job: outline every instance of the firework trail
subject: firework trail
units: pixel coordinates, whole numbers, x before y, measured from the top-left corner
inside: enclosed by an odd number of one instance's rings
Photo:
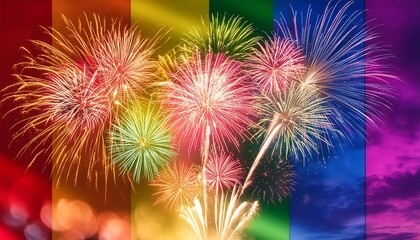
[[[261,43],[258,43],[258,49],[254,48],[253,52],[247,60],[248,71],[256,85],[264,92],[268,93],[281,91],[285,88],[287,88],[291,81],[295,81],[305,71],[304,61],[304,57],[300,49],[296,47],[296,43],[288,39],[282,39],[277,35],[275,35],[266,40]]]
[[[339,129],[344,129],[348,134],[342,136],[348,139],[353,135],[364,136],[365,123],[373,127],[383,114],[378,110],[389,105],[388,99],[392,92],[384,79],[397,78],[387,73],[386,65],[380,64],[387,56],[383,49],[370,43],[377,35],[370,29],[366,29],[362,15],[363,11],[351,12],[349,9],[354,2],[350,1],[341,7],[337,4],[333,5],[329,3],[322,15],[317,16],[315,24],[311,24],[312,9],[308,9],[306,16],[300,15],[294,12],[293,25],[289,26],[284,16],[279,20],[278,25],[280,29],[279,33],[281,37],[293,40],[302,48],[305,55],[305,63],[307,70],[300,79],[303,85],[315,85],[323,96],[327,97],[329,101],[328,106],[333,111],[332,119]],[[363,82],[363,78],[371,78],[379,80],[378,83],[369,83]]]
[[[132,104],[120,118],[118,125],[114,125],[113,129],[110,133],[113,163],[118,165],[122,174],[128,173],[132,173],[136,182],[140,181],[141,174],[151,180],[158,172],[160,168],[168,163],[175,154],[171,144],[171,136],[166,119],[162,114],[161,109],[156,109],[150,105],[146,106],[138,101]]]
[[[205,55],[209,53],[221,53],[231,57],[237,60],[244,60],[252,51],[252,47],[262,38],[258,36],[255,36],[255,32],[252,25],[244,21],[242,17],[236,16],[226,17],[226,15],[221,16],[212,14],[210,17],[210,22],[207,24],[203,19],[202,26],[192,28],[189,33],[187,33],[180,46],[179,51],[190,56],[194,56],[197,52],[197,51]]]
[[[210,154],[208,162],[207,161],[206,175],[208,182],[209,187],[214,190],[216,190],[216,193],[220,192],[224,189],[230,190],[236,185],[240,182],[243,176],[243,170],[239,160],[235,159],[232,154],[227,154],[223,152],[217,154],[215,151]]]
[[[193,206],[185,207],[181,208],[180,216],[194,229],[198,239],[236,239],[241,230],[244,228],[258,211],[258,201],[251,202],[245,201],[240,201],[240,197],[238,188],[234,187],[230,196],[223,193],[219,199],[216,195],[214,207],[214,229],[210,229],[206,226],[203,214],[205,213],[199,200],[196,198]]]
[[[237,134],[241,136],[246,136],[247,130],[247,126],[252,123],[251,117],[254,111],[251,103],[253,99],[252,94],[252,87],[246,83],[246,76],[241,73],[242,63],[232,60],[221,54],[207,54],[204,59],[198,53],[190,60],[185,57],[183,63],[176,66],[176,72],[171,75],[173,82],[169,82],[164,93],[164,105],[168,110],[170,119],[172,119],[176,135],[181,139],[190,138],[189,151],[193,148],[200,144],[202,155],[202,175],[204,200],[207,195],[206,168],[211,143],[227,148],[226,141],[231,142],[238,148]],[[205,212],[207,212],[207,201],[205,200]],[[206,217],[204,222],[208,223]]]
[[[152,195],[158,196],[157,200],[155,201],[155,205],[165,203],[165,209],[172,211],[178,209],[182,206],[191,206],[195,197],[199,194],[199,190],[198,177],[199,173],[198,169],[194,166],[187,168],[184,164],[179,165],[173,164],[173,167],[166,165],[162,171],[160,171],[155,179],[150,185],[156,187],[157,191]]]

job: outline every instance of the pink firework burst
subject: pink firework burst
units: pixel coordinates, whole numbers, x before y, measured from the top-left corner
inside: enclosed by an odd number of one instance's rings
[[[254,82],[260,87],[262,91],[268,92],[273,92],[281,90],[285,87],[287,87],[291,81],[298,78],[305,69],[304,62],[304,57],[301,50],[299,49],[294,41],[287,39],[282,39],[277,35],[275,35],[262,43],[258,43],[259,49],[253,48],[253,54],[249,57],[248,62],[249,72]]]
[[[206,177],[208,181],[208,185],[213,189],[221,190],[224,189],[230,189],[234,186],[240,182],[243,176],[243,169],[239,161],[240,160],[235,159],[232,154],[226,154],[222,152],[218,155],[214,152],[211,154],[207,163],[206,173]]]
[[[152,59],[156,38],[152,39],[143,38],[136,28],[122,27],[120,23],[114,22],[110,31],[104,35],[102,41],[98,42],[94,55],[94,60],[96,63],[102,86],[114,97],[125,95],[134,96],[136,93],[143,92],[145,88],[149,87],[152,82],[157,65],[156,61]]]
[[[236,138],[236,133],[243,137],[247,135],[247,128],[252,122],[250,117],[255,113],[251,103],[253,99],[252,94],[252,86],[246,81],[246,77],[242,71],[242,63],[232,60],[221,54],[208,53],[203,60],[198,53],[190,59],[184,58],[182,63],[176,65],[176,71],[170,76],[173,81],[169,83],[164,93],[165,97],[164,103],[169,111],[169,115],[173,122],[176,135],[182,139],[191,139],[190,149],[199,146],[205,138],[206,132],[210,133],[210,140],[222,147],[226,147],[226,142],[230,142],[238,146],[238,142]]]

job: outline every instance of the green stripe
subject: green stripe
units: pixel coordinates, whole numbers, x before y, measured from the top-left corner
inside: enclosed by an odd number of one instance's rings
[[[242,16],[247,21],[252,24],[257,29],[256,34],[265,37],[267,33],[273,32],[274,4],[273,0],[209,0],[210,4],[210,14],[215,14],[215,13],[231,15],[233,14]],[[260,203],[261,208],[259,214],[251,223],[246,232],[251,237],[255,239],[268,240],[288,240],[290,237],[289,231],[290,225],[290,203],[289,199],[284,199],[282,203],[274,205],[270,204]],[[252,155],[256,155],[259,149],[259,145],[254,145],[250,146],[249,143],[242,146],[241,151],[242,160],[249,162],[253,161]],[[253,154],[249,154],[251,150]]]

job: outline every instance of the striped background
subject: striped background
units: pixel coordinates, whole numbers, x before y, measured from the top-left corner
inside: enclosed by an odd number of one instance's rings
[[[381,150],[377,135],[368,136],[372,146],[366,147],[365,139],[355,137],[353,146],[343,146],[343,151],[339,151],[326,159],[312,161],[310,165],[296,167],[298,185],[292,197],[274,206],[262,206],[262,211],[247,229],[247,234],[256,239],[278,240],[285,239],[364,239],[369,235],[369,239],[419,239],[420,231],[416,226],[420,226],[420,215],[406,216],[401,215],[402,210],[412,209],[420,211],[420,201],[415,205],[415,201],[420,200],[420,192],[414,185],[420,184],[420,149],[416,133],[411,143],[401,137],[400,143],[391,144],[387,142],[394,138],[396,133],[392,129],[402,122],[420,120],[407,113],[411,109],[418,113],[419,109],[414,94],[404,94],[409,89],[404,85],[397,82],[396,87],[402,99],[414,101],[413,106],[401,114],[402,119],[397,119],[399,108],[396,114],[391,114],[389,124],[395,124],[383,130],[385,134],[380,140],[389,144],[384,147],[394,147],[393,155]],[[162,54],[176,45],[187,28],[200,23],[202,17],[205,22],[210,14],[217,13],[239,14],[257,27],[262,35],[275,29],[274,20],[279,17],[280,12],[290,19],[290,3],[296,11],[305,11],[310,3],[316,13],[321,11],[328,1],[304,0],[207,0],[118,0],[36,0],[30,1],[20,0],[4,1],[0,3],[1,18],[0,69],[0,86],[3,88],[13,83],[14,79],[10,76],[13,64],[19,61],[19,46],[28,46],[28,39],[42,39],[49,41],[38,26],[52,26],[58,29],[62,28],[61,13],[73,19],[93,12],[122,19],[127,24],[137,23],[145,36],[153,36],[158,29],[163,26],[170,31],[170,38],[159,50]],[[12,134],[8,129],[19,119],[19,115],[13,113],[8,117],[0,120],[0,214],[6,216],[11,203],[17,201],[26,206],[30,219],[36,219],[44,201],[49,199],[53,202],[62,197],[82,199],[90,204],[97,212],[108,210],[123,212],[131,212],[132,235],[143,229],[134,227],[140,224],[135,216],[138,204],[152,208],[150,189],[146,186],[140,186],[142,190],[132,194],[129,187],[119,187],[111,190],[109,200],[105,203],[92,191],[81,186],[66,186],[58,190],[52,187],[55,177],[49,178],[50,169],[39,162],[28,172],[24,171],[29,159],[15,161],[13,158],[24,138],[8,147]],[[364,18],[368,20],[375,18],[385,25],[379,29],[385,33],[379,40],[396,44],[389,48],[401,59],[389,62],[399,67],[399,61],[418,61],[418,54],[413,56],[405,55],[409,50],[396,47],[414,43],[401,40],[393,35],[405,36],[401,29],[410,32],[410,24],[420,29],[419,21],[408,16],[418,14],[415,9],[420,9],[416,1],[407,1],[407,8],[389,1],[368,1],[356,0],[352,10],[373,9]],[[24,236],[22,228],[14,229],[0,220],[0,239],[20,239]],[[397,70],[414,89],[420,89],[416,80],[410,80],[410,76],[420,65],[413,66]],[[392,193],[405,195],[400,198],[384,197],[378,188],[383,185]],[[400,168],[400,158],[407,155],[418,161]],[[1,115],[13,107],[13,103],[9,103],[1,108]],[[16,186],[23,190],[23,196],[13,193]],[[417,131],[417,125],[406,125],[401,126]],[[401,24],[391,20],[393,15],[398,16]],[[402,101],[396,100],[396,106],[405,105]],[[158,214],[165,214],[162,209],[155,208]],[[409,207],[401,208],[397,203],[404,203]],[[420,39],[419,34],[406,37]],[[382,167],[382,159],[388,167]],[[402,184],[411,186],[404,189]],[[392,219],[399,219],[397,224]],[[180,221],[175,218],[171,221]]]

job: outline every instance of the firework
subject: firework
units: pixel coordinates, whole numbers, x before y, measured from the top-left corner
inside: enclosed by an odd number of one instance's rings
[[[207,230],[205,225],[205,221],[203,215],[203,210],[201,206],[200,202],[196,197],[193,202],[194,202],[194,205],[189,207],[183,206],[182,206],[180,211],[180,215],[193,229],[195,233],[199,240],[202,240],[207,239]]]
[[[215,198],[214,213],[214,229],[209,229],[205,224],[204,212],[205,213],[199,200],[196,198],[193,206],[185,207],[181,208],[180,216],[187,221],[194,230],[199,240],[200,239],[235,239],[256,213],[258,209],[258,201],[250,202],[245,201],[241,202],[239,199],[240,195],[239,194],[238,188],[234,187],[230,196],[223,193],[220,198]]]
[[[175,127],[176,135],[183,139],[191,139],[190,149],[201,145],[206,137],[206,132],[209,128],[211,142],[222,147],[226,147],[226,141],[231,142],[238,146],[238,143],[235,135],[246,136],[247,126],[252,123],[250,118],[254,111],[251,105],[252,97],[251,93],[252,89],[246,82],[246,77],[241,73],[241,63],[229,59],[222,55],[207,54],[204,60],[201,58],[200,54],[196,54],[192,62],[190,62],[185,58],[183,64],[177,65],[177,72],[171,75],[173,82],[168,83],[167,89],[165,91],[165,97],[164,104],[167,109]]]
[[[32,42],[43,52],[37,56],[41,66],[40,70],[50,72],[60,72],[62,65],[75,65],[84,70],[88,76],[96,72],[96,84],[101,85],[108,97],[119,103],[140,93],[144,93],[144,90],[151,85],[157,65],[157,62],[151,59],[156,43],[159,39],[158,35],[161,31],[157,32],[156,36],[150,39],[142,37],[136,27],[131,27],[125,26],[118,20],[112,19],[108,20],[93,13],[92,17],[85,16],[84,20],[79,19],[76,25],[70,20],[62,15],[66,32],[61,32],[53,28],[47,32],[53,39],[56,47],[52,46],[48,43],[37,40]],[[110,108],[116,106],[114,103]]]
[[[157,39],[148,39],[141,36],[135,27],[129,28],[123,27],[114,23],[111,30],[107,32],[101,41],[96,44],[93,59],[100,75],[100,83],[112,97],[116,98],[125,96],[132,97],[144,93],[146,89],[153,83],[155,71],[157,67],[157,62],[151,58],[154,51],[155,44]]]
[[[171,135],[164,117],[159,110],[150,105],[146,106],[136,101],[120,118],[119,122],[110,133],[113,163],[118,165],[122,173],[132,173],[136,182],[140,181],[141,174],[151,180],[161,167],[167,164],[171,159],[175,153],[171,145]]]
[[[263,200],[263,201],[275,203],[290,195],[291,191],[293,191],[293,186],[295,183],[293,179],[295,173],[291,169],[291,167],[287,160],[280,159],[279,160],[264,158],[256,169],[252,179],[250,190],[251,190],[251,195],[255,198]]]
[[[198,51],[203,54],[214,53],[222,53],[238,60],[244,60],[248,54],[252,52],[252,47],[260,40],[260,36],[254,36],[255,34],[253,27],[245,21],[244,21],[242,17],[236,16],[226,17],[226,15],[221,16],[217,15],[211,15],[208,25],[203,19],[202,26],[193,28],[185,37],[182,42],[180,50],[188,55],[193,56]]]
[[[329,3],[324,12],[317,17],[315,24],[311,24],[311,9],[309,8],[306,16],[301,16],[294,12],[294,25],[290,27],[284,17],[279,20],[279,33],[282,37],[294,40],[303,49],[307,71],[300,79],[303,85],[315,85],[321,94],[329,99],[328,107],[334,112],[332,120],[339,127],[346,130],[351,134],[358,134],[364,137],[365,121],[368,125],[375,126],[375,118],[382,114],[377,110],[388,104],[386,98],[390,91],[384,82],[372,84],[363,82],[364,77],[379,79],[393,78],[380,63],[385,56],[383,50],[369,43],[377,37],[370,28],[366,30],[362,11],[350,12],[352,2],[348,2],[340,8],[339,3],[330,7]]]
[[[237,235],[249,222],[255,215],[257,213],[259,204],[258,205],[258,201],[251,202],[245,201],[241,202],[240,199],[239,188],[234,187],[230,196],[221,194],[222,196],[219,203],[216,199],[215,204],[215,226],[218,239],[231,239]]]
[[[35,161],[42,152],[47,152],[51,148],[51,156],[57,160],[53,164],[53,169],[57,174],[57,185],[63,174],[68,179],[72,171],[74,175],[74,183],[77,183],[80,168],[85,162],[88,180],[92,180],[98,170],[97,165],[101,166],[100,172],[105,173],[105,179],[111,167],[104,154],[105,149],[103,132],[106,124],[109,120],[108,99],[102,90],[95,86],[96,74],[89,76],[75,67],[63,67],[59,73],[50,73],[42,78],[23,75],[18,75],[22,81],[18,83],[19,89],[12,97],[18,97],[26,101],[14,109],[24,113],[30,113],[31,115],[16,125],[25,124],[16,132],[15,138],[35,129],[37,134],[21,149],[19,156],[30,149],[32,154],[36,153],[30,165]],[[43,148],[45,141],[54,135],[53,147]],[[87,156],[87,146],[92,149]],[[34,64],[34,69],[38,66]]]
[[[298,78],[305,69],[304,62],[304,58],[301,51],[297,48],[296,43],[288,39],[282,39],[277,35],[275,35],[262,43],[258,43],[258,49],[253,49],[253,54],[248,59],[249,72],[254,81],[262,91],[269,93],[279,91],[288,86],[290,82]]]
[[[208,53],[202,61],[201,55],[197,53],[191,60],[184,57],[183,64],[176,64],[176,73],[170,74],[173,82],[169,82],[164,93],[164,104],[167,108],[169,112],[169,116],[172,120],[176,135],[181,139],[190,139],[189,152],[193,148],[200,146],[202,154],[202,179],[205,216],[205,222],[207,225],[207,192],[206,167],[211,143],[227,148],[226,141],[232,142],[238,148],[238,142],[235,135],[246,136],[247,127],[252,121],[250,118],[254,110],[251,104],[252,99],[252,87],[245,82],[246,78],[241,71],[241,63],[230,59],[221,54]]]
[[[326,98],[321,96],[318,90],[313,86],[304,87],[299,84],[291,84],[287,91],[276,92],[269,94],[265,94],[263,98],[259,100],[258,107],[260,109],[262,117],[259,123],[260,127],[259,135],[264,136],[264,140],[257,156],[247,175],[242,192],[249,186],[252,175],[261,160],[263,156],[273,143],[272,154],[278,152],[280,156],[284,156],[287,158],[292,155],[295,159],[306,159],[307,154],[311,154],[312,151],[318,152],[318,147],[321,142],[330,147],[329,133],[334,134],[340,134],[333,127],[329,119],[331,113],[329,109],[326,105]]]
[[[274,147],[273,151],[278,151],[287,158],[291,155],[295,157],[301,157],[305,158],[306,154],[317,151],[319,142],[323,142],[328,145],[329,141],[324,135],[329,131],[334,130],[329,120],[331,113],[326,105],[327,101],[326,98],[321,96],[315,88],[304,88],[297,84],[292,84],[287,91],[278,92],[267,95],[260,102],[259,108],[263,117],[258,124],[261,126],[259,134],[268,138],[271,133],[277,136],[274,142]],[[266,131],[271,124],[271,132]]]
[[[34,155],[34,161],[43,152],[52,151],[49,160],[54,159],[53,170],[57,171],[57,184],[62,177],[68,178],[74,168],[74,180],[76,184],[81,165],[87,165],[85,169],[89,180],[100,175],[107,181],[110,170],[114,175],[114,168],[110,163],[110,159],[105,148],[105,142],[107,138],[105,132],[112,127],[111,123],[115,121],[121,110],[119,106],[127,100],[131,93],[138,91],[150,82],[154,61],[149,59],[153,49],[155,39],[147,40],[140,37],[135,28],[124,27],[118,19],[109,21],[94,14],[91,19],[86,14],[84,20],[79,19],[76,24],[63,15],[64,31],[59,31],[53,28],[45,29],[48,35],[52,37],[54,45],[40,40],[32,41],[38,52],[34,54],[24,48],[25,60],[16,65],[18,82],[8,89],[18,88],[15,92],[9,94],[6,99],[13,99],[22,103],[13,110],[33,114],[19,124],[25,124],[17,133],[16,137],[37,129],[37,135],[22,149],[21,153],[31,148]],[[53,145],[43,148],[47,139],[53,135]],[[125,94],[120,94],[122,88]]]
[[[168,166],[170,165],[165,166],[163,170],[159,172],[158,176],[156,178],[150,185],[156,187],[157,191],[153,194],[159,198],[155,201],[155,205],[163,203],[165,204],[165,209],[169,209],[170,211],[179,209],[182,206],[189,206],[193,204],[193,199],[197,196],[199,192],[198,179],[198,172],[196,167],[192,166],[188,168],[184,165],[179,165],[173,164],[173,167]]]
[[[218,156],[214,151],[210,156],[208,162],[207,161],[206,175],[208,182],[209,187],[219,193],[223,189],[232,189],[234,185],[238,184],[243,176],[243,170],[239,160],[235,159],[232,154],[228,155],[222,152]]]

